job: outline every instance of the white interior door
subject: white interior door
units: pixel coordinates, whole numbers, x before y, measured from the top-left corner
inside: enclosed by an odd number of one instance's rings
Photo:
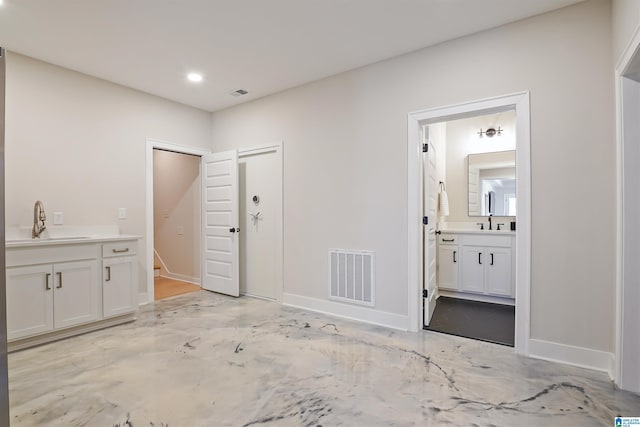
[[[237,150],[203,155],[203,226],[205,237],[204,242],[202,267],[203,271],[203,289],[234,296],[239,296],[239,231],[239,208],[238,161]]]
[[[239,163],[240,222],[242,230],[240,237],[240,290],[242,294],[277,300],[279,296],[278,287],[278,244],[277,240],[281,199],[281,181],[280,152],[276,149],[258,154],[244,155],[240,154]]]
[[[428,146],[428,151],[423,153],[424,201],[423,213],[428,217],[428,223],[424,228],[424,236],[423,240],[424,248],[424,259],[423,263],[424,267],[423,273],[424,287],[427,291],[427,296],[424,300],[424,325],[428,326],[434,311],[437,297],[436,264],[436,241],[437,205],[437,194],[438,182],[436,174],[436,157],[435,148],[428,138],[425,139]],[[429,132],[427,127],[424,132]]]

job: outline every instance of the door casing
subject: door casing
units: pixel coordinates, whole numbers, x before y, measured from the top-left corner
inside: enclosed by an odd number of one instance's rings
[[[634,160],[640,159],[640,126],[637,118],[640,113],[640,27],[638,27],[621,57],[615,69],[616,113],[616,194],[617,198],[616,209],[616,302],[615,343],[614,359],[610,374],[620,388],[640,393],[640,336],[637,326],[640,321],[640,313],[637,309],[637,304],[640,299],[640,281],[638,275],[637,259],[640,255],[640,226],[636,220],[639,207],[637,198],[627,196],[637,190],[638,170],[639,165]]]
[[[193,147],[184,146],[151,138],[146,138],[146,207],[145,222],[146,226],[145,239],[145,267],[146,293],[139,291],[138,302],[141,305],[153,302],[155,298],[154,291],[154,278],[153,274],[154,266],[154,229],[153,206],[153,149],[159,149],[184,154],[195,155],[201,157],[211,152],[209,151]],[[198,247],[202,247],[202,231],[200,237],[201,241]],[[200,164],[200,176],[202,173],[202,167]]]

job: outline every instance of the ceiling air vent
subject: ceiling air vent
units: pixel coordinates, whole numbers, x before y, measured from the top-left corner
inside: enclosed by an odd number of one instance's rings
[[[237,97],[242,96],[248,94],[247,90],[239,89],[229,93],[233,96]]]

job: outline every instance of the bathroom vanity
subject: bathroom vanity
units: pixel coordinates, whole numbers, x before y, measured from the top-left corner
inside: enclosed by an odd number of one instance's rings
[[[74,335],[134,320],[138,304],[137,300],[138,284],[137,257],[138,236],[114,234],[110,235],[88,236],[73,236],[39,239],[7,239],[6,244],[6,271],[7,329],[9,350],[15,350]]]
[[[438,286],[440,295],[444,295],[476,300],[512,304],[515,297],[515,232],[502,231],[442,230],[438,236]]]

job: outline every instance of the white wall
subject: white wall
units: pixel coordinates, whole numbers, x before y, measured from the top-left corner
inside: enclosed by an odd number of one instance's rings
[[[205,112],[10,52],[7,59],[6,138],[6,226],[28,226],[32,224],[33,204],[38,199],[43,201],[50,219],[52,211],[64,211],[65,225],[120,225],[121,232],[143,235],[145,231],[145,150],[147,137],[203,148],[210,147],[210,114]],[[141,239],[139,246],[140,291],[146,291],[145,242]],[[120,207],[127,208],[128,219],[118,221],[117,212]]]
[[[615,156],[611,54],[610,2],[603,0],[591,0],[574,6],[354,70],[213,114],[213,142],[215,150],[254,145],[274,140],[286,141],[284,164],[285,230],[285,292],[321,299],[327,299],[327,249],[331,247],[375,250],[377,257],[377,310],[407,315],[407,172],[406,133],[408,112],[526,90],[531,91],[532,161],[532,338],[607,351],[613,351],[615,224],[615,199]],[[595,199],[603,207],[594,218],[593,209]]]
[[[153,154],[154,180],[154,248],[166,266],[169,272],[162,272],[169,277],[197,282],[200,282],[201,236],[201,204],[200,157],[196,156],[160,150],[154,150]]]
[[[516,148],[515,133],[515,111],[506,111],[501,113],[480,116],[446,122],[447,135],[446,150],[446,179],[450,209],[450,215],[446,218],[446,222],[486,222],[486,218],[469,216],[468,189],[468,155],[472,154],[489,152],[513,150]],[[481,127],[485,131],[489,126],[497,128],[498,124],[503,131],[501,136],[479,138],[478,133]],[[495,221],[507,222],[501,218]]]
[[[612,5],[612,12],[613,52],[614,65],[619,61],[624,50],[629,44],[634,33],[640,24],[640,2],[637,0],[613,0]]]

